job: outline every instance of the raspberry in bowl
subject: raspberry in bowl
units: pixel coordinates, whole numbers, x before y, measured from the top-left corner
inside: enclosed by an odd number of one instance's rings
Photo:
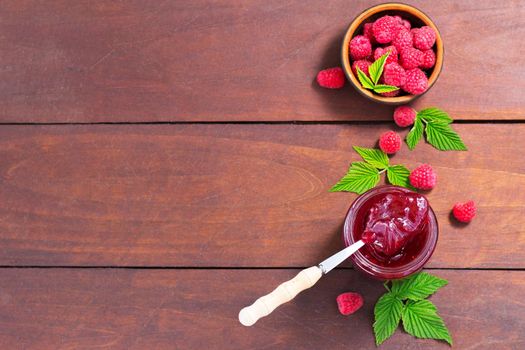
[[[346,217],[343,232],[344,244],[348,246],[362,239],[367,244],[351,257],[354,266],[366,274],[378,279],[386,280],[403,278],[422,269],[433,253],[438,239],[438,225],[436,217],[426,198],[422,195],[402,187],[394,186],[383,186],[374,188],[357,198],[351,206]]]
[[[388,3],[375,6],[366,10],[355,18],[348,28],[344,37],[341,51],[343,69],[349,81],[363,96],[379,103],[395,105],[407,104],[428,91],[436,81],[442,69],[444,52],[442,39],[437,28],[430,18],[419,10],[409,5],[397,3]],[[377,83],[398,87],[396,91],[376,93],[372,89],[363,88],[356,72],[357,66],[370,78],[370,73],[360,68],[368,66],[382,55],[389,52],[382,75]]]

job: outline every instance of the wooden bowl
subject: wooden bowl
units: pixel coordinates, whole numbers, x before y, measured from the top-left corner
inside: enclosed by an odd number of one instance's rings
[[[437,28],[430,18],[421,11],[409,5],[398,3],[386,3],[369,8],[356,17],[350,25],[347,30],[343,40],[341,53],[343,69],[350,83],[364,96],[369,99],[380,103],[392,105],[397,105],[409,103],[425,93],[431,88],[436,81],[442,69],[444,50],[441,36]],[[358,79],[352,72],[349,54],[349,42],[355,35],[362,34],[362,30],[364,23],[371,22],[384,15],[398,15],[410,21],[413,27],[420,27],[425,25],[434,29],[436,33],[436,42],[433,49],[436,55],[436,62],[434,67],[429,71],[428,86],[427,90],[423,94],[417,95],[405,95],[393,97],[387,97],[379,95],[367,89],[363,88]]]

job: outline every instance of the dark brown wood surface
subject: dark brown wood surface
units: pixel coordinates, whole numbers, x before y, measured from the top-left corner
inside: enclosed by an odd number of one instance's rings
[[[314,82],[318,70],[340,64],[339,51],[344,30],[358,13],[380,1],[277,1],[143,1],[71,1],[5,0],[0,3],[0,48],[2,55],[0,74],[0,122],[232,121],[271,120],[390,120],[392,108],[378,106],[362,98],[348,86],[340,91],[321,90]],[[421,106],[437,105],[447,110],[457,119],[524,119],[523,48],[525,4],[521,1],[494,2],[490,0],[446,1],[409,1],[428,14],[442,32],[445,49],[444,69],[436,85],[416,105]]]
[[[349,86],[340,91],[321,90],[313,80],[320,69],[339,64],[339,48],[344,30],[357,13],[381,1],[228,1],[5,0],[0,6],[0,349],[376,349],[372,332],[373,305],[384,287],[345,266],[324,277],[320,283],[251,328],[242,327],[236,319],[239,310],[307,266],[312,265],[341,248],[341,227],[347,210],[356,194],[327,192],[357,157],[352,145],[373,147],[381,132],[392,129],[392,107],[376,105],[358,96]],[[391,161],[411,167],[428,162],[438,171],[438,186],[427,195],[441,224],[438,246],[427,268],[450,283],[432,298],[452,333],[456,350],[525,349],[525,156],[525,117],[523,47],[525,8],[524,1],[409,1],[429,15],[440,29],[445,45],[444,69],[435,87],[414,104],[417,108],[440,106],[460,122],[454,125],[469,147],[469,152],[440,152],[423,143],[412,153],[404,147]],[[448,345],[430,340],[417,340],[399,331],[379,349],[448,349]],[[357,314],[345,318],[336,311],[335,297],[344,291],[357,291],[365,296],[365,305]],[[469,199],[477,201],[478,215],[470,225],[458,225],[449,215],[453,203]]]
[[[371,326],[374,303],[384,290],[380,282],[366,279],[352,270],[336,270],[325,277],[313,288],[302,293],[293,301],[283,306],[251,328],[241,326],[236,319],[237,311],[262,293],[296,274],[298,270],[151,270],[105,269],[0,269],[0,325],[0,343],[4,349],[247,349],[375,349]],[[436,270],[431,272],[449,280],[449,284],[432,297],[454,338],[454,349],[521,349],[525,348],[524,317],[525,271],[446,271]],[[399,329],[380,349],[449,349],[448,345],[432,340],[416,340]],[[345,291],[356,291],[364,295],[365,305],[356,314],[346,317],[338,314],[335,297]]]
[[[341,226],[348,207],[357,196],[349,193],[329,193],[328,189],[346,172],[349,162],[359,160],[351,145],[372,146],[380,133],[391,126],[385,125],[187,125],[5,126],[0,129],[0,173],[1,177],[0,226],[1,238],[0,265],[172,266],[297,267],[311,265],[341,248]],[[436,267],[480,267],[525,268],[525,192],[518,190],[525,187],[525,158],[517,156],[510,148],[525,149],[525,125],[462,124],[455,126],[469,147],[469,152],[440,152],[423,143],[412,152],[405,148],[390,161],[414,168],[419,162],[432,163],[439,175],[438,185],[428,196],[441,224],[439,244],[429,266]],[[449,217],[453,203],[473,198],[479,205],[479,217],[468,226],[456,225]],[[490,135],[490,148],[486,142],[485,135]]]

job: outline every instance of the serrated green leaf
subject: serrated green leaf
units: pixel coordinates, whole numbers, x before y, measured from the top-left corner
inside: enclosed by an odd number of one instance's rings
[[[408,134],[406,138],[406,142],[410,150],[413,150],[422,137],[424,129],[424,126],[422,121],[420,117],[416,117],[414,124],[412,128]]]
[[[374,84],[366,74],[357,67],[357,71],[358,79],[364,88],[368,89],[372,89],[374,88]]]
[[[386,153],[378,149],[362,148],[363,147],[353,146],[354,150],[362,157],[364,161],[379,169],[385,169],[389,164],[389,159]]]
[[[377,93],[385,93],[394,91],[399,90],[399,88],[395,86],[382,84],[378,84],[374,86],[373,90]]]
[[[401,165],[394,165],[387,168],[387,178],[390,184],[407,188],[414,189],[412,185],[410,184],[409,179],[410,172],[405,166]]]
[[[383,55],[379,58],[373,63],[369,66],[369,72],[370,78],[372,81],[374,85],[378,82],[383,72],[384,67],[386,60],[388,57],[390,53],[390,51],[389,51]]]
[[[458,134],[452,129],[450,125],[441,123],[427,122],[426,128],[425,130],[428,142],[436,148],[440,150],[467,150],[467,148],[463,142]]]
[[[353,192],[361,194],[376,186],[379,181],[379,172],[376,168],[369,164],[364,162],[353,162],[347,174],[336,184],[330,189],[330,192],[345,191]]]
[[[441,317],[437,314],[437,310],[433,303],[427,300],[421,300],[419,301],[408,301],[404,307],[402,313],[403,326],[406,332],[418,338],[445,340],[447,342],[452,346],[452,339],[450,334]]]
[[[392,293],[401,299],[410,299],[416,301],[425,299],[434,293],[440,288],[448,284],[446,280],[440,278],[424,272],[419,273],[401,280],[396,280],[392,281]]]
[[[449,124],[453,121],[451,117],[444,111],[440,109],[433,107],[431,108],[427,108],[422,110],[417,113],[417,116],[428,122],[439,123]]]
[[[377,346],[381,344],[393,334],[398,326],[401,318],[403,307],[403,303],[391,293],[386,293],[377,300],[374,310],[375,321],[373,325],[374,332]]]

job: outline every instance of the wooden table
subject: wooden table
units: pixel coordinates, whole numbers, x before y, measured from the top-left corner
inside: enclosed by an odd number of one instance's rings
[[[375,105],[361,97],[348,86],[339,91],[321,90],[314,81],[317,70],[338,64],[342,32],[356,14],[379,1],[131,1],[5,0],[0,3],[0,305],[0,348],[13,349],[375,349],[372,331],[373,306],[383,287],[345,265],[253,327],[245,328],[237,322],[238,310],[283,281],[341,248],[341,224],[354,194],[327,192],[356,157],[351,145],[373,147],[380,132],[393,128],[391,107]],[[457,349],[525,349],[525,71],[523,47],[525,6],[524,1],[409,1],[431,16],[443,34],[446,52],[444,69],[435,87],[415,104],[416,108],[439,105],[458,121],[454,124],[470,149],[466,152],[440,152],[423,143],[412,153],[405,148],[393,159],[412,168],[423,161],[432,164],[439,174],[438,186],[428,195],[441,225],[439,244],[427,269],[451,283],[432,298],[451,331]],[[417,340],[399,330],[381,349],[448,349],[445,344],[430,340]],[[479,204],[479,216],[468,226],[457,226],[449,215],[453,202],[472,198]],[[337,313],[335,297],[344,291],[357,291],[365,295],[365,306],[354,316],[344,317]]]

